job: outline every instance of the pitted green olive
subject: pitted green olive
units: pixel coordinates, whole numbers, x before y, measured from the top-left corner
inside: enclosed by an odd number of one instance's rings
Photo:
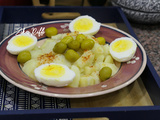
[[[19,53],[17,57],[17,61],[20,63],[24,63],[31,59],[31,53],[28,51],[23,51]]]
[[[99,74],[101,81],[104,81],[111,77],[112,71],[112,69],[108,67],[104,67],[100,70]]]
[[[81,45],[81,49],[84,50],[88,50],[92,49],[95,43],[92,39],[84,39],[86,40],[82,41]]]

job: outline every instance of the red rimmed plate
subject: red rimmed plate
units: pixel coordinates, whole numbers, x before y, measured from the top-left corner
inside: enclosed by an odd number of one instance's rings
[[[18,62],[17,64],[16,56],[10,54],[6,49],[8,42],[13,36],[17,34],[17,32],[15,32],[10,35],[3,40],[0,45],[0,74],[9,82],[20,88],[30,92],[42,95],[55,97],[68,98],[78,98],[96,96],[109,93],[120,89],[130,84],[138,78],[141,74],[145,68],[147,59],[146,54],[144,49],[138,41],[127,33],[115,28],[105,25],[101,25],[100,31],[95,35],[96,37],[101,36],[105,38],[108,43],[112,42],[115,39],[121,37],[129,37],[133,39],[137,44],[137,50],[135,54],[135,57],[128,62],[126,63],[122,63],[119,71],[112,77],[106,81],[99,83],[99,84],[86,87],[75,88],[63,87],[62,88],[52,87],[46,86],[40,83],[36,82],[23,73],[23,72],[20,68]],[[28,31],[34,34],[35,34],[38,39],[42,39],[45,38],[44,29],[53,26],[57,28],[58,29],[58,33],[62,33],[69,32],[68,27],[68,23],[71,21],[52,21],[54,22],[49,22],[38,24],[31,26],[28,27],[24,29],[24,33]]]

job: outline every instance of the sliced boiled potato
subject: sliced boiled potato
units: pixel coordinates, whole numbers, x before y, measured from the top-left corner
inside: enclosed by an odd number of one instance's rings
[[[32,50],[39,50],[40,48],[40,47],[36,45]]]
[[[99,84],[100,83],[99,72],[100,71],[94,71],[94,73],[93,71],[91,75],[94,79],[94,84]]]
[[[31,55],[31,58],[34,59],[35,59],[41,55],[43,55],[43,53],[41,49],[40,48],[30,51]]]
[[[38,41],[38,45],[42,48],[40,49],[45,49],[49,42],[50,43],[56,41],[52,39],[43,39],[45,40],[40,41],[42,40]]]
[[[90,50],[86,51],[84,51],[84,52],[80,58],[73,64],[76,65],[80,68],[84,68],[86,66],[91,66],[93,64],[94,56],[93,52]]]
[[[95,84],[94,79],[91,75],[86,75],[88,76],[81,76],[79,84],[79,87],[84,87],[88,86],[93,85]]]
[[[27,61],[22,68],[22,69],[26,75],[27,75],[31,78],[35,80],[36,80],[34,73],[35,68],[39,67],[37,66],[39,65],[37,60],[36,59],[32,59],[28,61]]]
[[[95,57],[95,62],[103,62],[105,57],[103,56],[105,55],[101,54],[96,56]]]
[[[96,71],[100,71],[100,70],[103,66],[103,62],[96,62],[95,61],[94,66],[96,69]]]
[[[41,47],[43,53],[48,53],[53,52],[53,49],[55,45],[58,41],[50,39],[48,40],[45,41],[45,42]]]
[[[79,83],[79,87],[84,87],[88,86],[88,82],[86,78],[82,77],[81,76]]]
[[[56,40],[61,40],[64,36],[65,38],[66,34],[58,34],[56,35],[51,37],[51,39]]]
[[[86,35],[87,39],[91,39],[95,41],[95,39],[93,38],[96,38],[92,35]]]
[[[55,56],[53,60],[54,64],[55,63],[63,64],[69,67],[71,67],[71,62],[68,61],[63,54],[59,54],[55,55]]]
[[[104,53],[104,51],[101,45],[100,44],[95,42],[94,47],[93,46],[92,50],[95,55],[96,56],[100,55]]]
[[[74,65],[72,65],[71,68],[71,70],[75,72],[76,75],[72,82],[67,86],[71,87],[79,87],[80,75],[80,71],[78,67]]]
[[[111,55],[108,54],[106,57],[104,62],[106,63],[110,63],[114,64],[114,61]]]
[[[106,55],[110,54],[109,49],[110,48],[109,44],[106,44],[102,46],[104,52],[104,56],[108,56]]]
[[[87,75],[89,75],[93,72],[97,70],[95,67],[96,66],[85,66],[84,70],[84,74]]]
[[[91,66],[86,66],[84,69],[84,74],[87,75],[91,74],[92,70]]]

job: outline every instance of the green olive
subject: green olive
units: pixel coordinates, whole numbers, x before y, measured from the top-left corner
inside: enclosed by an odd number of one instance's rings
[[[73,62],[75,62],[80,56],[77,52],[71,49],[67,50],[67,52],[65,53],[65,57],[68,61]]]
[[[66,36],[60,41],[62,42],[66,44],[67,44],[74,40],[72,36]]]
[[[58,44],[57,42],[53,49],[54,52],[57,53],[61,54],[64,53],[67,48],[67,45],[66,44],[62,42],[58,42]]]
[[[80,42],[81,44],[82,42],[82,41],[86,39],[86,36],[83,34],[79,34],[76,36],[76,40]]]
[[[31,59],[31,53],[28,51],[23,51],[19,53],[17,57],[17,61],[20,63],[24,63]]]
[[[58,31],[57,28],[53,27],[48,27],[50,28],[46,28],[45,31],[46,36],[49,37],[56,35],[57,35]]]
[[[68,44],[68,48],[72,49],[76,51],[78,51],[80,47],[80,43],[76,40],[74,40],[69,43]]]
[[[94,45],[94,41],[91,39],[84,39],[86,40],[82,41],[81,45],[81,49],[84,50],[88,50],[92,49]]]
[[[104,67],[100,70],[99,75],[101,80],[104,81],[111,77],[112,71],[112,69],[108,67]]]
[[[98,37],[97,40],[100,45],[105,45],[106,41],[104,37]]]

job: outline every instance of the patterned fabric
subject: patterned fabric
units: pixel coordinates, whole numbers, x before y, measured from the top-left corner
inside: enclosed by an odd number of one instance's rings
[[[155,23],[160,22],[160,0],[112,0],[112,5],[121,7],[124,12],[129,19],[135,21],[140,22],[151,23]]]
[[[8,110],[19,110],[36,109],[49,109],[64,108],[68,108],[70,107],[70,103],[69,99],[61,98],[48,97],[35,94],[25,91],[13,85],[8,82],[1,76],[0,77],[0,107],[1,111]],[[27,26],[32,24],[5,24],[4,30],[3,37],[4,38],[8,35],[15,31],[19,29]]]

